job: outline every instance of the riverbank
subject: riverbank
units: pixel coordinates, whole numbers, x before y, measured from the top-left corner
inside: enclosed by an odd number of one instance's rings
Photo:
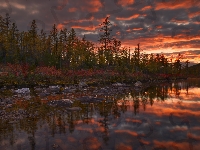
[[[146,74],[142,72],[123,72],[119,70],[115,69],[91,69],[69,70],[60,70],[53,67],[44,67],[31,68],[25,65],[13,65],[9,64],[6,66],[2,66],[0,72],[0,86],[4,86],[27,87],[41,86],[62,85],[76,85],[83,82],[89,86],[95,86],[112,84],[116,83],[133,84],[138,81],[140,81],[145,84],[167,82],[171,82],[175,80],[184,79],[188,79],[184,76],[179,74],[168,74],[158,73],[150,74]]]
[[[89,86],[100,86],[109,85],[113,84],[118,83],[129,85],[133,85],[138,81],[140,81],[143,85],[158,84],[168,82],[168,83],[173,82],[179,80],[187,80],[187,78],[163,78],[158,76],[160,75],[155,75],[156,77],[155,78],[151,76],[141,73],[137,73],[126,75],[120,75],[116,73],[114,76],[111,72],[111,74],[107,72],[108,73],[97,73],[94,75],[89,75],[87,76],[82,74],[78,75],[76,73],[72,74],[68,73],[69,74],[64,74],[57,76],[37,74],[32,74],[25,76],[27,77],[21,76],[15,76],[12,74],[7,73],[9,74],[3,73],[6,75],[0,76],[0,87],[6,86],[7,87],[12,87],[12,86],[20,88],[26,87],[45,86],[51,86],[58,85],[62,86],[69,85],[75,85],[77,86],[81,84]]]

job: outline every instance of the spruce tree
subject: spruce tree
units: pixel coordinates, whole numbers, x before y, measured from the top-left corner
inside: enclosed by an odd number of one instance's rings
[[[106,17],[105,21],[101,24],[100,25],[101,29],[100,27],[100,32],[102,32],[104,33],[100,35],[100,37],[99,41],[101,45],[100,49],[99,47],[100,59],[100,63],[108,65],[110,64],[110,58],[111,50],[111,46],[112,40],[110,32],[113,30],[110,29],[112,24],[110,22],[108,19],[110,17]]]

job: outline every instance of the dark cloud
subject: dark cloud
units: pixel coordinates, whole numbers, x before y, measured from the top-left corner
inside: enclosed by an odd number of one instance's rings
[[[43,29],[49,33],[54,23],[60,27],[65,27],[69,29],[73,27],[76,31],[78,36],[86,35],[87,39],[98,43],[98,31],[99,24],[103,22],[106,16],[110,16],[110,20],[113,25],[112,30],[112,35],[121,40],[123,45],[133,47],[133,49],[138,42],[140,42],[142,47],[150,52],[164,52],[166,51],[171,52],[176,51],[174,52],[193,50],[200,50],[200,1],[194,0],[189,1],[187,0],[178,1],[170,0],[112,0],[108,1],[104,0],[42,0],[2,0],[0,3],[0,15],[5,16],[5,13],[9,13],[13,22],[16,22],[20,31],[29,29],[30,24],[33,19],[35,19],[38,25],[39,30]]]

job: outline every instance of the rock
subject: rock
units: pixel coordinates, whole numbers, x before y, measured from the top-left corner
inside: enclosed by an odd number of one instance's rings
[[[6,104],[8,105],[5,107],[10,108],[12,107],[12,104]]]
[[[48,95],[45,93],[37,93],[38,96],[42,98],[46,97]]]
[[[70,107],[72,108],[67,108],[68,111],[81,111],[83,109],[79,107]]]
[[[43,89],[41,88],[34,88],[34,91],[38,93],[43,91]]]
[[[0,105],[5,105],[5,102],[0,102]]]
[[[142,87],[142,83],[139,81],[138,81],[133,85],[137,87]]]
[[[54,89],[59,88],[57,89],[61,88],[57,85],[58,86],[49,86],[50,89]]]
[[[79,82],[78,87],[81,88],[89,86],[84,82]]]
[[[7,122],[10,124],[14,124],[18,122],[15,120]]]
[[[54,100],[47,103],[47,105],[53,106],[56,107],[56,106],[61,107],[71,107],[71,106],[73,103],[74,102],[69,99],[62,99],[60,100]]]
[[[62,99],[62,101],[67,102],[73,104],[73,101],[69,99]]]
[[[120,83],[116,83],[112,84],[112,86],[119,87],[120,86],[124,86],[124,84]]]
[[[30,89],[28,88],[24,88],[15,90],[14,89],[14,93],[21,94],[30,93]]]
[[[55,93],[60,91],[60,87],[58,85],[56,86],[49,86],[49,88],[50,92],[54,92]]]
[[[31,95],[27,95],[23,97],[27,100],[30,100],[31,99]]]

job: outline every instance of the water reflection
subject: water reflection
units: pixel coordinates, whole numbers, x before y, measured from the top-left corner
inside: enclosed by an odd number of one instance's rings
[[[87,89],[77,90],[73,88],[59,91],[59,88],[53,90],[41,97],[38,88],[36,93],[33,88],[30,94],[32,98],[28,99],[22,95],[15,95],[11,96],[10,89],[5,88],[1,90],[0,117],[0,141],[1,149],[76,149],[166,149],[198,149],[200,141],[200,103],[200,89],[198,83],[193,81],[170,83],[163,83],[139,89],[130,86],[124,87],[114,87],[110,86],[97,88],[91,87]],[[65,105],[59,103],[60,99],[65,99]],[[43,92],[47,89],[41,89]],[[72,103],[67,100],[72,100]]]

